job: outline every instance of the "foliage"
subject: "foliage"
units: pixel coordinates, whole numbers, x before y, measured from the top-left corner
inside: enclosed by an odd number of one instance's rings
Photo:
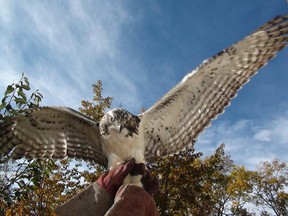
[[[0,165],[0,174],[1,178],[0,183],[0,212],[3,213],[5,208],[8,208],[7,212],[12,214],[12,210],[8,207],[16,200],[20,202],[20,204],[23,197],[27,196],[27,190],[33,186],[29,183],[34,183],[38,181],[40,176],[46,174],[47,172],[42,173],[39,169],[37,169],[38,164],[34,161],[25,161],[17,162],[13,163],[2,158]],[[0,117],[1,121],[5,120],[6,118],[10,118],[19,114],[23,113],[25,108],[34,108],[38,107],[43,97],[41,93],[37,90],[28,97],[27,94],[31,89],[30,84],[27,77],[26,78],[23,73],[18,83],[14,83],[10,85],[8,85],[1,101],[0,110]]]
[[[34,108],[38,107],[43,97],[41,93],[37,90],[34,92],[28,97],[27,98],[27,94],[31,89],[30,84],[28,78],[24,76],[24,74],[23,73],[18,83],[14,83],[10,85],[8,85],[5,92],[2,101],[1,99],[0,112],[0,119],[2,119],[6,116],[15,116],[19,114],[23,113],[26,108]]]
[[[176,155],[160,160],[153,173],[159,176],[161,190],[155,197],[156,202],[161,216],[172,215],[239,215],[243,216],[256,215],[270,215],[272,211],[278,216],[288,215],[288,195],[287,191],[288,181],[288,168],[287,163],[281,162],[275,159],[271,162],[263,162],[256,171],[251,171],[239,166],[235,165],[229,156],[225,155],[224,148],[223,143],[214,154],[204,159],[200,158],[200,153],[194,153],[193,147]],[[247,207],[249,203],[249,207],[254,206],[253,213]]]
[[[105,109],[110,108],[112,103],[113,99],[112,97],[107,97],[103,98],[102,95],[103,88],[102,87],[102,83],[99,79],[97,82],[98,83],[93,84],[92,87],[94,95],[93,98],[93,102],[87,100],[83,100],[81,101],[82,107],[79,109],[82,113],[91,118],[98,121],[103,117]]]
[[[161,215],[219,215],[219,212],[224,212],[227,202],[230,201],[230,196],[226,190],[229,180],[228,172],[229,173],[233,166],[232,161],[224,153],[224,145],[221,145],[212,156],[208,157],[204,160],[200,160],[201,153],[194,154],[194,148],[182,152],[178,155],[168,157],[159,163],[156,173],[160,176],[161,190],[155,197],[156,202],[158,205]]]
[[[53,160],[36,160],[31,161],[23,160],[25,161],[20,163],[11,165],[10,172],[13,172],[13,167],[19,165],[22,167],[21,174],[13,185],[8,195],[4,201],[6,211],[6,215],[19,215],[23,214],[34,215],[51,215],[55,208],[66,201],[70,198],[75,195],[88,186],[89,182],[91,182],[91,173],[84,171],[79,171],[83,165],[82,161],[63,160],[56,162]],[[85,165],[85,171],[93,168]]]
[[[231,209],[230,209],[234,216],[235,215],[250,215],[245,207],[244,208],[245,204],[249,202],[252,191],[252,185],[251,180],[253,177],[253,171],[246,170],[243,166],[239,167],[238,166],[234,166],[230,174],[230,181],[227,187],[227,192],[233,198],[232,202]]]
[[[86,163],[80,160],[65,159],[57,162],[51,159],[41,160],[37,159],[31,160],[22,159],[17,161],[3,161],[0,165],[0,215],[51,215],[55,208],[88,186],[92,182],[96,180],[101,171],[103,171],[103,167],[98,167],[95,171],[95,165],[90,163]],[[3,96],[1,107],[1,119],[10,118],[19,114],[23,113],[26,108],[37,108],[43,96],[38,90],[34,92],[28,97],[27,95],[31,89],[28,78],[23,75],[18,83],[14,83],[8,86]],[[96,102],[99,101],[100,105],[88,101],[84,102],[90,106],[82,108],[82,112],[93,113],[90,117],[97,118],[103,113],[103,109],[111,107],[112,98],[102,98],[101,91],[101,82],[93,85],[93,90],[96,96],[93,98]]]
[[[271,210],[277,215],[287,215],[288,201],[287,187],[288,181],[288,164],[277,160],[262,163],[257,170],[251,171],[237,165],[225,154],[223,145],[216,149],[214,154],[204,159],[201,158],[201,153],[194,153],[193,145],[188,149],[173,156],[161,159],[151,167],[153,174],[159,177],[161,191],[154,196],[161,215],[248,215],[254,215],[258,213],[262,215],[270,215]],[[103,168],[90,163],[70,159],[58,161],[50,160],[23,160],[16,161],[0,161],[0,215],[52,215],[55,208],[82,190],[89,184],[97,179]],[[27,77],[23,75],[19,81],[7,87],[0,105],[0,121],[23,113],[24,109],[38,107],[43,97],[38,90],[30,94],[31,88]],[[110,108],[113,98],[109,97],[103,98],[102,93],[102,83],[99,81],[92,86],[94,94],[93,101],[83,100],[80,112],[98,121],[103,115],[105,109]],[[250,212],[246,204],[255,205],[259,211]]]
[[[256,206],[265,206],[272,210],[277,216],[281,216],[288,215],[288,195],[287,191],[288,185],[288,167],[287,163],[281,162],[275,159],[270,162],[263,162],[259,167],[257,171],[253,173],[253,175],[251,179],[253,187],[253,192],[251,198],[251,202],[255,203]]]

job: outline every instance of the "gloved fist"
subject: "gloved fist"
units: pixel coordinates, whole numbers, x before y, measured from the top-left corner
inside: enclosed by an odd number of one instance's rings
[[[100,176],[96,182],[97,184],[109,194],[113,197],[114,197],[117,191],[121,185],[122,185],[125,178],[131,171],[133,168],[135,164],[135,160],[133,157],[131,160],[124,164],[120,165],[117,167],[111,170],[104,173]]]
[[[102,174],[98,179],[96,182],[98,185],[113,197],[114,197],[116,193],[119,188],[123,183],[124,180],[128,174],[135,175],[143,175],[141,182],[143,185],[143,187],[151,196],[159,191],[159,183],[157,178],[153,176],[149,170],[145,169],[145,165],[143,163],[137,164],[136,165],[135,160],[133,157],[130,161]]]

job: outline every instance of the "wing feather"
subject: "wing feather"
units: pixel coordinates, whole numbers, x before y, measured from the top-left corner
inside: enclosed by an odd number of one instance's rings
[[[105,166],[107,162],[102,150],[101,138],[99,130],[99,123],[91,119],[72,109],[63,107],[44,107],[34,110],[29,110],[24,114],[4,121],[0,123],[0,155],[4,156],[8,154],[14,159],[25,157],[30,158],[59,158],[72,157],[92,160],[100,164]]]
[[[207,126],[220,114],[224,112],[224,108],[229,105],[232,98],[236,96],[237,92],[252,76],[282,49],[287,45],[288,39],[288,15],[284,16],[279,16],[271,20],[258,29],[253,33],[237,43],[219,53],[213,57],[205,61],[197,68],[185,76],[183,80],[165,95],[148,110],[141,115],[141,126],[144,136],[146,148],[145,156],[147,161],[153,161],[156,157],[160,157],[175,153],[190,145]]]

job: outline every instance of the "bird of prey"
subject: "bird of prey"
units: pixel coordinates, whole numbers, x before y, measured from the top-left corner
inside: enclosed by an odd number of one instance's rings
[[[254,32],[238,42],[220,52],[211,58],[205,61],[198,67],[188,74],[174,87],[149,109],[143,113],[135,115],[123,109],[113,109],[107,112],[99,122],[93,120],[70,108],[58,107],[44,107],[32,110],[27,110],[25,114],[0,122],[0,155],[8,155],[15,159],[23,157],[32,158],[55,158],[74,157],[92,160],[109,168],[113,167],[133,157],[137,163],[153,162],[156,158],[174,154],[188,147],[218,114],[223,113],[225,107],[229,105],[232,98],[236,96],[237,91],[262,67],[282,49],[288,44],[288,15],[276,17],[269,21]]]

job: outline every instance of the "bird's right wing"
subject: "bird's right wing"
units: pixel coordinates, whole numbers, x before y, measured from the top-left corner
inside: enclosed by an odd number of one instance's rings
[[[0,122],[0,156],[10,155],[14,159],[25,157],[30,158],[59,158],[72,157],[92,160],[102,165],[106,166],[107,160],[102,150],[101,137],[99,130],[99,123],[91,119],[72,109],[63,107],[44,107],[32,110],[27,110],[25,114]]]

